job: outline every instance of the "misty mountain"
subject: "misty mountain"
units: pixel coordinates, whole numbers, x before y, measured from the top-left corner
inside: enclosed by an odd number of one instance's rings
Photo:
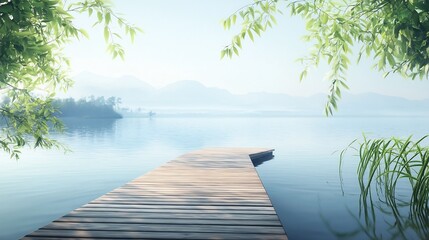
[[[196,81],[179,81],[158,89],[132,76],[124,76],[117,78],[105,77],[86,72],[75,76],[75,85],[67,92],[67,97],[79,98],[92,95],[97,96],[113,96],[122,98],[122,105],[130,107],[140,107],[157,111],[159,109],[180,109],[184,110],[197,109],[204,109],[210,111],[218,110],[225,111],[257,112],[264,113],[283,112],[283,115],[308,115],[323,116],[324,108],[327,97],[322,94],[306,97],[291,96],[286,94],[279,94],[259,92],[239,95],[231,93],[224,89],[208,87]],[[371,115],[429,115],[429,99],[423,100],[410,100],[398,97],[385,96],[373,93],[355,95],[345,94],[339,102],[339,110],[335,116],[348,115],[362,116]]]
[[[68,91],[66,97],[72,97],[77,99],[90,96],[92,95],[110,97],[110,96],[121,97],[125,104],[132,104],[130,105],[138,104],[142,101],[142,97],[146,97],[154,93],[157,89],[150,85],[133,76],[124,76],[117,78],[100,76],[89,72],[83,72],[72,79],[76,82]]]
[[[230,103],[235,101],[235,96],[225,90],[217,88],[209,88],[196,81],[182,81],[176,82],[159,89],[143,103],[144,105],[155,106],[182,107],[213,107],[228,106]]]
[[[344,95],[342,99],[340,100],[339,105],[340,110],[338,115],[362,115],[360,114],[373,115],[397,116],[406,115],[429,115],[429,99],[419,100],[411,100],[405,99],[400,97],[388,96],[372,93],[366,93],[364,94],[354,95],[348,94]]]

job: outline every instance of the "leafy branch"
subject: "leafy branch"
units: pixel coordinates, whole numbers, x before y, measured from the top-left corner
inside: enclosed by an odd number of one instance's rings
[[[236,22],[237,15],[241,18],[241,31],[232,38],[232,42],[221,51],[221,57],[238,55],[242,45],[242,41],[248,36],[253,41],[253,33],[259,36],[275,21],[275,15],[283,13],[278,9],[282,8],[289,9],[291,14],[301,16],[305,21],[308,33],[303,39],[314,43],[309,55],[299,60],[305,65],[300,75],[300,80],[305,78],[310,67],[317,67],[321,59],[327,61],[331,68],[326,77],[330,84],[327,103],[325,109],[326,115],[332,115],[338,104],[342,90],[348,89],[346,72],[351,63],[349,58],[352,54],[351,47],[357,44],[363,45],[358,54],[357,63],[365,53],[367,57],[373,56],[377,63],[373,66],[379,71],[385,72],[384,77],[396,72],[400,73],[403,77],[413,79],[427,79],[429,75],[429,6],[423,1],[382,0],[370,1],[335,1],[317,0],[313,1],[261,0],[248,5],[240,10],[238,15],[234,14],[223,21],[224,29],[230,29]]]
[[[115,41],[122,36],[113,30],[116,26],[134,42],[135,35],[142,30],[129,23],[113,11],[111,5],[106,0],[88,0],[68,2],[60,0],[39,1],[35,0],[20,0],[18,1],[3,1],[0,5],[0,87],[3,99],[0,103],[1,124],[0,143],[0,148],[9,153],[13,157],[18,158],[20,148],[27,145],[46,148],[63,147],[60,143],[50,138],[51,131],[62,131],[62,125],[59,119],[53,114],[58,110],[51,105],[56,90],[65,90],[73,83],[68,76],[69,59],[62,54],[63,47],[73,39],[78,39],[83,36],[88,38],[88,34],[85,29],[80,29],[75,25],[74,14],[88,13],[89,17],[96,15],[95,25],[104,25],[104,37],[107,45],[107,49],[113,58],[119,57],[124,59],[124,49]]]

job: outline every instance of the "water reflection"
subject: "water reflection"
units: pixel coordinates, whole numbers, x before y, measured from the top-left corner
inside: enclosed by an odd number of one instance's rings
[[[104,134],[106,133],[111,134],[115,128],[118,119],[108,119],[110,118],[102,119],[92,119],[70,118],[64,118],[60,120],[62,120],[66,129],[66,133],[75,134],[87,135],[88,134]]]
[[[409,189],[400,189],[396,195],[386,195],[382,186],[377,186],[377,189],[372,189],[367,193],[363,191],[359,194],[359,197],[353,201],[348,201],[348,204],[356,203],[357,209],[346,208],[349,217],[354,223],[355,228],[347,230],[333,226],[333,221],[321,213],[321,218],[327,228],[331,233],[339,239],[402,239],[410,240],[419,239],[429,239],[429,210],[427,206],[422,208],[418,207],[426,204],[424,200],[410,201],[412,195]]]
[[[370,197],[366,200],[360,199],[358,213],[347,208],[347,211],[350,219],[354,221],[355,228],[350,230],[346,230],[339,228],[333,227],[332,221],[322,214],[321,217],[325,225],[330,232],[339,239],[405,239],[409,240],[418,239],[429,239],[429,215],[427,211],[417,211],[409,205],[411,204],[401,201],[396,204],[394,204]]]

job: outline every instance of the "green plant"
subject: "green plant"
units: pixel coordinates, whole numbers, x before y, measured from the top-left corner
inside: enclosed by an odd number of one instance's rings
[[[392,225],[400,230],[400,234],[411,228],[418,236],[425,239],[429,238],[429,147],[423,144],[428,140],[429,134],[415,141],[413,141],[411,136],[405,139],[399,139],[394,137],[387,139],[368,139],[365,135],[361,143],[355,140],[345,149],[340,153],[340,181],[344,162],[344,158],[347,150],[352,149],[358,153],[359,163],[357,167],[357,176],[361,193],[360,198],[360,207],[361,211],[364,215],[365,221],[367,226],[375,225],[375,207],[385,213],[392,215],[395,221]],[[373,196],[377,196],[376,200],[378,204],[374,204]],[[408,211],[403,211],[404,206],[408,208]],[[400,188],[402,193],[398,194]]]

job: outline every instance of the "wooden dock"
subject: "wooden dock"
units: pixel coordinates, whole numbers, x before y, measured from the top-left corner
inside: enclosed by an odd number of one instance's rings
[[[252,163],[251,158],[257,158],[272,155],[273,150],[256,148],[216,148],[196,151],[181,156],[150,172],[98,198],[24,237],[23,239],[157,239],[288,239],[266,192]]]

